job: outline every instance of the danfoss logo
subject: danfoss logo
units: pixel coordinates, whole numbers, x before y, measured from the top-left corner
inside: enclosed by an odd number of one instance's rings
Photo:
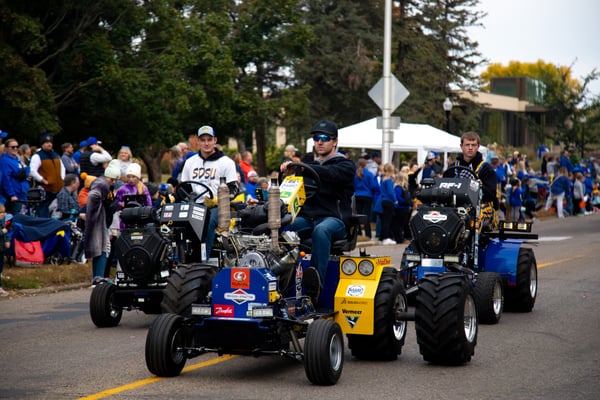
[[[423,218],[425,220],[434,223],[442,222],[447,220],[447,216],[439,213],[440,212],[434,211],[424,215]]]

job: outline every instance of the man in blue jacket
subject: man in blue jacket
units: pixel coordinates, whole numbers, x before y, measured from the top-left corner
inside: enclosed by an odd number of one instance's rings
[[[306,268],[303,277],[306,292],[316,306],[326,273],[332,243],[337,240],[341,240],[346,237],[352,211],[351,203],[354,192],[355,163],[337,151],[338,141],[338,128],[332,121],[322,120],[315,125],[311,132],[314,143],[315,161],[307,163],[319,176],[321,183],[320,191],[314,196],[306,200],[299,214],[289,228],[298,232],[301,237],[310,235],[312,243],[311,267]],[[289,162],[283,162],[280,167],[282,172],[286,172]]]

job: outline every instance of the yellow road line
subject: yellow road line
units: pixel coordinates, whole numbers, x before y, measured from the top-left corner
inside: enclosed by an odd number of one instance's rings
[[[537,265],[538,268],[542,268],[557,264],[574,260],[578,258],[582,258],[582,256],[575,256],[577,257],[573,257],[565,259],[557,260],[550,262],[545,263],[541,263]]]
[[[159,377],[151,377],[117,387],[105,390],[85,397],[82,397],[78,400],[94,400],[101,399],[126,391],[131,390],[157,382],[167,378]],[[227,361],[238,356],[227,355],[219,357],[186,367],[183,369],[182,373],[184,373],[216,364]]]

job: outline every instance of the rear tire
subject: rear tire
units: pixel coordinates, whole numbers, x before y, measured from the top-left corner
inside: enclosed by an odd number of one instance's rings
[[[506,299],[507,309],[518,312],[529,312],[533,309],[537,295],[538,281],[537,266],[535,257],[531,248],[520,248],[518,257],[516,287],[506,287]]]
[[[344,352],[343,335],[340,326],[336,323],[330,320],[322,319],[317,319],[309,325],[304,343],[304,360],[305,372],[307,377],[312,384],[325,386],[334,385],[339,380],[343,368],[344,358]]]
[[[391,361],[396,360],[401,351],[404,344],[407,328],[407,321],[400,318],[400,314],[407,311],[407,300],[403,283],[398,273],[393,269],[387,269],[383,271],[374,300],[374,326],[373,335],[359,335],[347,334],[348,344],[353,356],[359,359],[370,360]]]
[[[415,322],[418,345],[424,360],[435,364],[450,365],[460,365],[471,360],[477,340],[477,313],[470,283],[464,275],[452,273],[426,275],[420,282],[416,299]]]
[[[212,280],[216,274],[216,267],[208,264],[180,264],[172,273],[164,290],[161,308],[163,312],[187,316],[191,316],[191,305],[196,302],[203,302],[211,290]]]
[[[503,287],[501,277],[496,272],[482,272],[477,275],[474,290],[474,295],[479,322],[485,324],[497,324],[502,316],[504,300],[503,293]]]
[[[172,314],[161,314],[155,320],[150,327],[147,336],[145,348],[145,357],[148,370],[155,375],[163,377],[172,377],[180,374],[186,362],[187,358],[185,353],[182,348],[185,346],[185,336],[182,331],[183,317]]]
[[[93,290],[90,299],[90,315],[93,322],[97,327],[113,327],[118,325],[122,316],[122,308],[113,307],[114,292],[116,291],[116,286],[108,283],[99,283]]]

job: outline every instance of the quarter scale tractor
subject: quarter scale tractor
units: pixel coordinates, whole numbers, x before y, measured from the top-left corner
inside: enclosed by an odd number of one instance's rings
[[[353,357],[370,360],[395,360],[401,352],[406,337],[407,321],[414,319],[414,314],[408,312],[408,304],[401,273],[391,263],[391,256],[371,256],[360,250],[358,256],[344,255],[355,249],[358,227],[365,217],[356,215],[345,239],[333,243],[324,287],[316,304],[306,294],[303,282],[304,271],[310,264],[311,243],[298,232],[285,229],[306,199],[317,193],[320,187],[319,177],[310,166],[300,163],[291,163],[295,171],[284,179],[280,187],[272,183],[267,203],[231,213],[231,208],[224,194],[219,193],[219,230],[220,254],[218,266],[204,263],[181,264],[175,269],[168,280],[162,304],[163,313],[153,323],[148,332],[145,349],[146,365],[153,374],[166,377],[179,375],[187,360],[209,352],[250,356],[269,355],[285,356],[303,363],[308,381],[318,385],[334,385],[341,376],[344,360],[344,333]],[[459,293],[448,300],[442,299],[429,307],[444,309],[454,317],[443,341],[448,344],[432,350],[430,361],[448,364],[460,364],[470,360],[475,342],[476,318],[464,322],[466,304],[475,305],[467,300],[471,288],[464,276],[453,274],[451,281]],[[424,329],[441,330],[440,324],[448,325],[448,319],[432,319]]]
[[[94,324],[99,327],[113,327],[119,324],[124,310],[138,310],[148,314],[161,314],[161,304],[163,300],[163,291],[167,284],[167,280],[180,264],[196,262],[202,259],[207,222],[205,206],[193,203],[194,197],[185,189],[190,182],[183,182],[178,188],[178,197],[186,201],[181,203],[165,204],[160,215],[151,207],[142,207],[139,202],[132,201],[121,212],[120,217],[125,226],[115,243],[118,265],[114,282],[103,282],[95,286],[90,297],[90,315]],[[208,187],[198,182],[192,182],[202,187],[200,195],[207,193],[212,198],[212,193]]]
[[[424,360],[436,360],[440,348],[449,335],[444,329],[433,329],[432,322],[444,317],[439,306],[436,310],[432,305],[444,298],[452,295],[455,288],[465,293],[457,296],[468,296],[464,309],[465,332],[469,321],[477,320],[482,323],[495,324],[500,320],[505,304],[508,311],[528,312],[533,309],[537,294],[537,265],[532,249],[524,246],[528,239],[537,239],[537,235],[531,233],[531,224],[511,221],[500,221],[498,231],[480,221],[482,190],[475,173],[466,167],[454,166],[448,169],[441,178],[437,177],[427,181],[417,198],[422,202],[411,219],[410,226],[413,239],[403,254],[401,269],[408,296],[411,300],[414,294],[417,338]]]

